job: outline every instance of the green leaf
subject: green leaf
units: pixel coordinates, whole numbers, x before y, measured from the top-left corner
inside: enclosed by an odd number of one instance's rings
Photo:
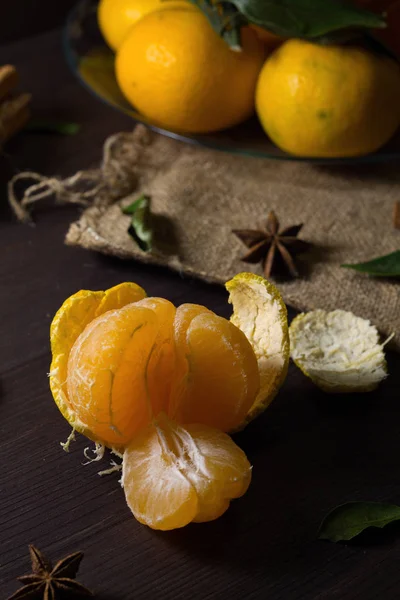
[[[199,8],[205,15],[213,28],[226,42],[233,50],[240,50],[241,46],[240,30],[242,25],[246,23],[246,21],[238,9],[234,7],[232,3],[226,2],[215,2],[212,0],[188,0],[193,4]]]
[[[261,26],[279,35],[286,37],[296,37],[314,39],[332,32],[351,27],[374,28],[386,28],[386,22],[384,18],[374,13],[355,6],[342,0],[227,0],[237,8],[250,22]],[[225,1],[217,4],[226,5]]]
[[[342,267],[351,269],[374,276],[381,277],[400,277],[400,250],[374,259],[366,262],[354,264],[343,264]]]
[[[127,215],[131,215],[131,224],[128,230],[129,234],[143,251],[148,252],[152,250],[152,240],[153,238],[151,226],[150,197],[143,195],[129,205],[121,208],[122,212]]]
[[[349,502],[333,509],[322,522],[318,535],[319,539],[328,540],[334,542],[351,540],[369,527],[382,528],[391,523],[400,521],[400,506],[383,503],[367,502]]]
[[[75,135],[80,131],[81,127],[78,123],[48,120],[32,120],[26,125],[25,130],[28,131],[42,133],[48,133],[64,135]]]

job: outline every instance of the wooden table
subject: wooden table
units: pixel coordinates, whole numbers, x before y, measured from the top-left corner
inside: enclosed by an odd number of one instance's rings
[[[25,87],[34,93],[36,116],[80,121],[83,131],[72,138],[24,133],[7,146],[2,168],[0,222],[1,257],[0,272],[0,600],[17,590],[16,576],[29,571],[27,545],[32,542],[55,559],[78,549],[86,552],[78,579],[97,592],[99,600],[186,599],[334,600],[398,600],[400,593],[400,541],[393,531],[369,544],[333,544],[316,540],[318,525],[329,509],[348,500],[359,499],[400,502],[400,356],[389,355],[391,377],[375,393],[362,396],[329,397],[321,393],[292,366],[286,384],[268,412],[236,437],[254,465],[252,485],[244,498],[233,503],[226,515],[216,522],[158,534],[137,523],[127,508],[117,475],[99,478],[99,463],[83,466],[83,450],[88,444],[82,437],[66,455],[58,444],[69,436],[69,428],[52,401],[47,378],[50,361],[48,335],[51,318],[64,299],[81,288],[104,289],[124,280],[135,280],[152,295],[166,297],[175,303],[190,302],[203,303],[224,316],[229,314],[225,291],[160,269],[116,260],[62,245],[69,222],[77,217],[77,209],[44,207],[36,213],[36,227],[17,225],[6,205],[5,182],[12,171],[27,168],[50,174],[66,175],[99,160],[103,138],[112,132],[133,127],[131,121],[100,104],[79,86],[67,69],[62,56],[59,31],[0,48],[0,63],[13,62],[20,68]]]

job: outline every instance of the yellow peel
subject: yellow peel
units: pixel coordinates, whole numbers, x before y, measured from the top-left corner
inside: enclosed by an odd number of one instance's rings
[[[230,295],[229,300],[233,307],[232,323],[242,330],[250,342],[256,355],[260,374],[260,391],[242,426],[243,427],[267,408],[274,398],[285,379],[287,374],[290,352],[287,313],[286,307],[279,291],[274,285],[263,278],[251,273],[242,273],[237,275],[225,285]]]

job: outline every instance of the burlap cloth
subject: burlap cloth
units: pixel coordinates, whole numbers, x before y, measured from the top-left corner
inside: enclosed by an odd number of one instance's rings
[[[400,171],[397,165],[383,165],[373,168],[325,167],[293,162],[279,162],[233,155],[188,145],[156,134],[150,134],[140,125],[133,134],[125,135],[118,157],[124,167],[118,175],[120,184],[125,181],[128,196],[116,202],[101,193],[95,201],[70,228],[66,237],[66,243],[128,259],[168,266],[181,272],[193,274],[205,280],[223,283],[243,269],[261,273],[261,266],[246,265],[240,260],[247,248],[230,231],[235,228],[255,228],[264,222],[269,211],[274,209],[283,227],[304,222],[301,237],[313,243],[313,249],[305,255],[300,263],[301,278],[277,283],[287,304],[301,310],[342,308],[372,321],[386,337],[395,332],[393,346],[400,351],[400,282],[370,278],[340,267],[343,262],[358,262],[391,252],[400,247],[400,231],[393,228],[393,206],[399,195]],[[154,221],[155,248],[151,254],[143,253],[127,233],[131,217],[122,214],[120,206],[130,203],[142,192],[151,196]]]

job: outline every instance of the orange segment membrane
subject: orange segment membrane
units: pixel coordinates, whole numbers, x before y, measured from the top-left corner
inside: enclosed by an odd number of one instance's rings
[[[177,349],[179,369],[178,380],[174,389],[174,396],[171,400],[169,415],[181,423],[202,423],[226,431],[233,430],[243,421],[259,390],[259,375],[257,361],[253,350],[245,335],[229,321],[209,311],[196,311],[184,305],[177,309],[175,323],[179,325],[176,329]]]
[[[248,488],[251,478],[251,467],[244,453],[226,434],[203,425],[180,426],[161,415],[159,420],[152,424],[131,443],[124,453],[122,482],[128,504],[136,519],[154,529],[167,530],[183,527],[191,522],[202,522],[216,519],[226,511],[232,499],[242,496]]]
[[[149,356],[155,345],[158,332],[158,324],[154,311],[131,304],[117,311],[111,311],[92,322],[81,335],[73,347],[68,362],[68,393],[70,402],[82,423],[108,444],[121,446],[125,444],[148,423],[152,416],[146,373]]]

